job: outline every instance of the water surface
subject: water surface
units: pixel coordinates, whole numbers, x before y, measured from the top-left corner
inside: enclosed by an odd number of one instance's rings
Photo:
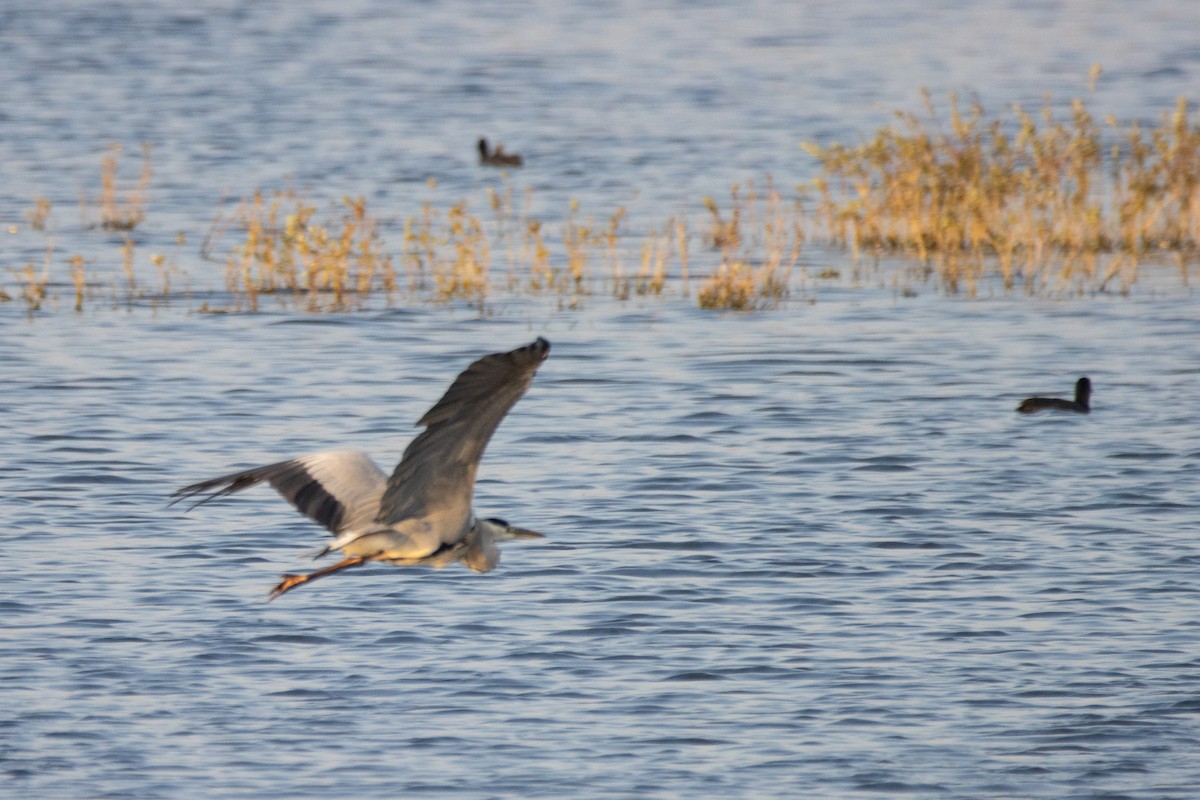
[[[6,549],[0,591],[0,794],[15,797],[639,797],[1191,798],[1198,784],[1200,437],[1195,421],[1200,355],[1194,298],[1179,286],[1075,301],[897,295],[884,277],[809,286],[781,310],[753,315],[703,313],[687,298],[615,300],[596,295],[572,312],[535,298],[499,298],[488,312],[414,304],[360,314],[316,316],[270,307],[258,315],[189,314],[187,304],[27,315],[19,303],[0,304],[0,521]],[[1197,84],[1196,12],[1178,4],[762,3],[744,5],[384,4],[49,5],[3,12],[2,219],[17,225],[36,194],[54,199],[57,253],[81,252],[112,269],[113,238],[82,229],[68,211],[109,141],[155,142],[157,179],[141,242],[153,248],[204,226],[221,194],[296,181],[329,197],[360,192],[397,216],[416,212],[429,176],[452,198],[497,180],[473,163],[473,139],[484,132],[524,152],[530,165],[512,180],[535,188],[548,210],[635,202],[649,220],[748,177],[804,178],[798,141],[853,137],[914,102],[916,87],[975,89],[996,104],[1080,93],[1090,62],[1106,64],[1097,107],[1149,119]],[[264,488],[190,512],[165,504],[175,487],[224,472],[331,447],[362,447],[390,468],[424,412],[471,359],[544,335],[555,347],[531,389],[497,433],[479,475],[477,509],[548,533],[545,542],[511,545],[492,574],[366,567],[265,602],[281,572],[306,569],[324,534]],[[1091,416],[1024,416],[1012,410],[1028,394],[1068,394],[1083,373],[1096,385]],[[7,237],[10,265],[42,257],[43,240],[23,228]],[[812,256],[851,274],[847,254]],[[178,257],[200,271],[195,240]]]

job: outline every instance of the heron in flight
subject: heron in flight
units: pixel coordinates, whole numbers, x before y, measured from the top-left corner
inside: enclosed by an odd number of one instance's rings
[[[540,533],[513,526],[498,518],[479,519],[471,508],[476,471],[487,444],[503,418],[528,389],[538,368],[550,352],[550,342],[540,337],[532,343],[509,352],[488,355],[474,362],[456,378],[445,394],[416,424],[426,428],[411,441],[389,479],[364,452],[349,450],[316,453],[196,483],[174,492],[172,503],[199,496],[193,507],[266,481],[302,513],[327,528],[334,538],[317,556],[341,549],[344,560],[307,574],[286,574],[269,595],[272,600],[297,586],[339,571],[374,561],[402,566],[425,565],[440,568],[458,561],[479,574],[493,569],[501,558],[497,542],[511,539],[543,538]]]

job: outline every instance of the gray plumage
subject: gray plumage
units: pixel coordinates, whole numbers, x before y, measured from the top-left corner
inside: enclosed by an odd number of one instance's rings
[[[348,450],[316,453],[196,483],[174,492],[174,502],[198,496],[195,506],[266,481],[301,512],[331,532],[335,538],[321,554],[340,549],[347,558],[338,564],[306,575],[287,575],[272,593],[272,598],[303,582],[370,561],[441,567],[457,561],[480,573],[494,568],[499,559],[498,541],[542,536],[495,519],[478,519],[471,508],[478,464],[498,424],[528,389],[536,371],[549,354],[550,343],[540,337],[528,346],[479,358],[457,377],[441,399],[416,423],[426,429],[411,441],[389,479],[363,452]]]

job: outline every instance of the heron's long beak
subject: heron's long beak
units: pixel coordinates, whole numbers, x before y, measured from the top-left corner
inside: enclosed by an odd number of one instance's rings
[[[511,536],[514,538],[547,538],[541,533],[523,528],[511,527]]]

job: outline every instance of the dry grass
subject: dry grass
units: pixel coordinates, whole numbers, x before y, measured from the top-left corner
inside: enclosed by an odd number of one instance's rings
[[[718,269],[704,284],[698,292],[698,303],[701,308],[733,310],[755,310],[758,306],[757,282],[751,268],[741,261],[723,262]]]
[[[32,263],[28,263],[20,270],[19,275],[22,282],[21,287],[21,297],[25,302],[29,312],[40,311],[47,298],[47,287],[49,283],[49,270],[45,267],[39,272],[36,266]]]
[[[1183,99],[1153,126],[1095,120],[1083,101],[1075,100],[1065,114],[1046,103],[1036,114],[1016,105],[994,118],[978,102],[963,106],[953,95],[940,111],[926,94],[922,113],[897,112],[894,123],[858,145],[806,146],[818,160],[821,176],[789,198],[770,179],[734,184],[726,198],[705,197],[658,224],[635,218],[624,205],[591,214],[573,199],[563,213],[534,218],[532,189],[517,196],[507,178],[475,199],[439,200],[434,181],[418,212],[404,219],[402,248],[395,257],[385,248],[380,223],[362,198],[345,198],[324,212],[297,191],[256,192],[228,214],[216,214],[199,250],[205,261],[231,230],[241,238],[222,262],[230,306],[214,310],[257,310],[266,295],[282,305],[316,312],[352,310],[396,302],[461,303],[485,313],[496,292],[548,296],[562,307],[578,307],[590,296],[606,293],[623,300],[635,297],[693,296],[690,280],[701,279],[694,302],[711,309],[754,310],[776,307],[787,299],[802,249],[813,239],[852,250],[851,270],[835,264],[811,277],[821,280],[861,280],[862,254],[911,257],[922,277],[933,275],[948,291],[974,293],[984,281],[1033,294],[1131,288],[1144,261],[1173,255],[1185,280],[1200,248],[1200,129]],[[183,253],[141,255],[127,233],[105,272],[116,302],[166,302],[191,282]],[[150,147],[143,145],[141,177],[131,189],[118,186],[120,147],[114,146],[102,160],[98,225],[110,231],[130,231],[145,220],[145,198],[152,174]],[[17,282],[1,299],[22,299],[31,310],[41,310],[52,291],[50,245],[45,265],[8,270]],[[82,256],[67,261],[77,311],[89,301],[90,280]],[[52,204],[40,197],[25,215],[33,230],[46,231]],[[158,294],[145,293],[157,281]]]
[[[511,186],[486,192],[489,216],[477,214],[464,198],[445,208],[435,197],[436,183],[430,182],[431,197],[403,224],[404,295],[408,301],[462,302],[484,313],[495,289],[492,271],[493,252],[501,252],[508,265],[506,291],[556,297],[561,308],[578,308],[590,294],[605,292],[620,298],[667,295],[675,284],[689,297],[689,273],[695,260],[687,216],[680,213],[629,242],[625,227],[629,214],[623,205],[604,215],[585,214],[576,200],[558,223],[549,224],[516,207]],[[292,189],[267,194],[258,190],[229,213],[217,213],[203,239],[201,254],[207,259],[227,232],[238,231],[241,237],[224,263],[224,286],[232,299],[228,308],[205,302],[205,311],[257,311],[266,295],[288,307],[317,311],[355,310],[383,301],[390,305],[400,292],[393,256],[385,249],[377,222],[363,199],[346,198],[330,213],[320,216],[316,205]],[[718,238],[710,227],[703,241],[721,245],[719,252],[701,253],[701,260],[712,264],[712,284],[700,297],[704,307],[762,308],[779,303],[787,294],[787,284],[802,240],[796,220],[788,221],[781,194],[769,179],[760,193],[752,182],[733,187],[728,215],[739,223]],[[191,277],[174,260],[160,253],[140,254],[135,240],[127,235],[119,246],[117,279],[111,283],[113,303],[169,302],[178,282],[190,285]],[[78,255],[69,262],[76,290],[75,307],[81,311],[88,299],[85,264]],[[748,279],[754,284],[747,292],[738,288]],[[155,283],[158,291],[147,294],[147,287]]]
[[[667,222],[662,233],[652,229],[643,241],[641,251],[641,264],[637,278],[633,288],[637,295],[661,295],[665,289],[668,276],[668,266],[675,248],[675,234],[678,229],[674,219]]]
[[[142,164],[138,180],[133,188],[122,190],[118,184],[119,161],[124,148],[115,142],[101,161],[101,192],[95,202],[99,210],[99,226],[106,230],[121,231],[131,231],[145,219],[145,207],[146,195],[153,175],[152,162],[152,147],[148,142],[141,145]],[[86,223],[90,228],[96,223],[89,221],[89,206],[86,198],[81,198],[81,209]]]
[[[81,255],[75,254],[68,262],[71,268],[71,274],[75,295],[74,309],[77,313],[83,311],[87,287],[87,279],[84,259]]]
[[[43,309],[44,305],[49,298],[50,270],[53,259],[53,241],[48,241],[46,248],[44,260],[40,269],[31,262],[26,264],[21,268],[13,271],[20,285],[20,298],[25,302],[27,311],[32,314]],[[0,291],[0,301],[8,301],[14,299],[6,292]]]
[[[417,217],[410,217],[405,221],[404,234],[404,258],[408,279],[408,289],[410,293],[420,292],[426,288],[428,277],[438,259],[438,251],[442,245],[437,227],[440,223],[439,214],[432,200],[426,199],[422,205],[421,215]],[[431,180],[429,186],[431,190],[436,189],[436,183]]]
[[[464,300],[483,311],[490,287],[489,273],[491,261],[491,248],[480,219],[470,214],[466,201],[460,201],[447,211],[447,224],[446,244],[450,258],[437,258],[433,265],[433,274],[438,299],[443,301]]]
[[[698,292],[698,303],[701,308],[723,310],[750,311],[778,307],[789,295],[789,275],[769,265],[763,265],[756,268],[743,261],[736,260],[722,263],[718,269],[704,284]]]
[[[687,220],[681,216],[676,219],[674,227],[674,233],[679,257],[681,289],[683,296],[687,297],[690,293],[689,279],[688,236]]]
[[[820,161],[824,175],[813,184],[820,197],[818,217],[830,239],[857,252],[866,249],[910,254],[939,275],[947,289],[970,289],[994,267],[1008,289],[1021,280],[1029,292],[1072,284],[1102,288],[1116,277],[1125,289],[1136,279],[1137,264],[1145,254],[1165,250],[1193,254],[1200,239],[1200,128],[1191,123],[1184,100],[1147,136],[1138,125],[1097,124],[1081,99],[1073,101],[1068,120],[1058,119],[1048,102],[1036,116],[1015,105],[1008,116],[991,118],[977,101],[964,110],[952,94],[944,120],[926,93],[924,116],[897,111],[897,122],[861,145],[805,146]]]
[[[578,200],[572,199],[570,203],[562,235],[562,243],[566,253],[567,268],[570,276],[570,290],[578,296],[586,293],[585,279],[591,264],[593,251],[603,243],[603,237],[597,230],[593,217],[582,221],[579,219],[580,205]]]
[[[614,285],[622,279],[621,223],[627,212],[619,207],[601,227],[592,216],[583,217],[578,201],[572,201],[556,236],[546,223],[514,208],[511,185],[500,191],[488,189],[487,198],[492,217],[489,221],[472,212],[469,202],[461,198],[443,214],[432,199],[424,201],[420,215],[407,218],[404,228],[404,259],[408,269],[410,293],[427,292],[432,281],[433,299],[441,302],[464,301],[483,312],[492,289],[491,266],[493,249],[501,249],[508,264],[507,286],[511,290],[558,296],[561,304],[574,307],[592,290],[592,283],[599,278],[597,265],[608,263]],[[555,255],[554,244],[562,245],[561,257]]]
[[[298,302],[310,311],[343,310],[360,306],[376,290],[390,296],[395,290],[395,273],[391,256],[384,251],[375,222],[362,198],[343,198],[340,215],[327,219],[316,219],[317,209],[293,190],[278,191],[268,201],[260,191],[240,204],[234,216],[246,237],[227,263],[226,288],[252,311],[258,309],[260,295],[277,295],[282,302]]]
[[[705,203],[714,219],[708,240],[722,252],[720,265],[699,290],[698,303],[703,309],[756,310],[779,306],[788,296],[791,277],[805,240],[802,224],[802,210],[798,200],[790,207],[786,206],[781,192],[768,177],[761,193],[749,182],[744,191],[738,186],[732,188],[730,220],[724,221],[709,197]]]
[[[536,293],[548,290],[554,286],[556,274],[552,266],[550,251],[544,240],[542,232],[543,226],[541,221],[532,218],[526,223],[520,258],[529,264],[529,289]]]
[[[134,265],[136,242],[127,236],[120,248],[122,263],[122,270],[127,282],[124,298],[127,304],[131,303],[138,295],[137,277]],[[114,300],[118,302],[121,295],[121,291],[114,286]]]
[[[38,197],[34,199],[34,207],[25,213],[25,215],[33,229],[37,231],[45,231],[47,227],[52,208],[52,204],[49,199],[42,197]]]
[[[435,299],[441,302],[463,300],[483,311],[490,290],[491,244],[481,219],[472,213],[466,200],[460,200],[443,213],[431,198],[423,202],[421,215],[407,218],[404,227],[404,260],[407,267],[409,292],[415,294],[427,291],[431,281]],[[436,183],[430,180],[429,189],[436,190]]]
[[[709,212],[711,217],[709,230],[706,236],[706,244],[716,249],[729,252],[737,248],[742,242],[740,227],[742,208],[739,185],[735,184],[731,189],[731,208],[729,220],[723,217],[715,200],[710,196],[705,196],[702,201],[704,206]]]

